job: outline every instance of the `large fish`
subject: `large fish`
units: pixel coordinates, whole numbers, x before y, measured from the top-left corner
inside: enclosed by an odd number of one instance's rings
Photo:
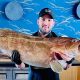
[[[70,55],[74,55],[74,58],[78,60],[79,62],[80,60],[80,40],[79,40],[72,38],[59,37],[47,38],[35,37],[24,34],[17,32],[9,30],[0,30],[0,55],[11,57],[12,56],[12,52],[13,50],[17,50],[19,52],[21,61],[24,63],[34,66],[38,67],[42,67],[47,68],[51,67],[52,70],[56,72],[59,72],[63,70],[63,69],[61,65],[58,61],[54,59],[54,54],[60,53],[58,54],[63,54],[65,53]]]

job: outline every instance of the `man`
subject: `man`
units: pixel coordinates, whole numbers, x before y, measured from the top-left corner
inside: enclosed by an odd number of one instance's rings
[[[38,17],[37,23],[39,27],[39,31],[37,31],[37,32],[33,34],[33,36],[37,36],[45,38],[46,36],[46,38],[57,37],[57,35],[53,32],[51,31],[55,23],[53,19],[52,13],[50,9],[49,8],[45,8],[41,10],[39,14],[39,19]],[[31,72],[29,76],[29,80],[59,80],[59,74],[58,74],[54,72],[49,68],[37,68],[33,66],[30,66],[30,70]]]
[[[45,8],[41,10],[39,14],[39,19],[38,17],[37,23],[39,27],[39,29],[35,34],[34,32],[33,36],[37,36],[45,38],[46,36],[46,38],[57,37],[57,35],[53,32],[51,31],[55,24],[55,23],[51,9],[47,8]],[[59,74],[55,72],[52,71],[51,68],[44,68],[40,67],[30,66],[29,69],[30,69],[29,80],[59,80]],[[55,57],[56,55],[55,61],[57,57],[58,60],[59,58],[59,57],[66,61],[65,63],[67,64],[66,67],[62,67],[65,69],[67,69],[70,65],[72,63],[73,59],[72,59],[67,55],[62,54],[58,56],[56,54]],[[25,66],[21,61],[19,58],[20,58],[19,54],[15,54],[18,52],[14,51],[12,57],[12,61],[14,61],[17,65],[18,63],[17,67],[22,68],[20,67],[25,67]],[[64,65],[65,64],[61,65],[64,66]]]

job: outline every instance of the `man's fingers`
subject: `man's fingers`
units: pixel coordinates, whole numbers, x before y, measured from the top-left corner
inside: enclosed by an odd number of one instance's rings
[[[23,68],[25,68],[25,65],[22,61],[21,66]]]
[[[23,63],[22,63],[19,65],[15,64],[16,67],[21,69],[24,68],[25,68],[25,64]]]
[[[62,58],[66,61],[70,61],[72,58],[65,54],[60,54]]]
[[[52,59],[55,60],[55,59],[62,60],[69,61],[75,56],[70,57],[72,56],[70,55],[66,52],[67,53],[57,52],[52,52],[50,56],[51,56],[51,61]]]

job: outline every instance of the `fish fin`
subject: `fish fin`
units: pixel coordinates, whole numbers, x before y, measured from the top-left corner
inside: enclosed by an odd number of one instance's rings
[[[53,59],[50,63],[50,66],[53,71],[57,73],[59,73],[64,70],[62,66],[58,61],[54,60]]]

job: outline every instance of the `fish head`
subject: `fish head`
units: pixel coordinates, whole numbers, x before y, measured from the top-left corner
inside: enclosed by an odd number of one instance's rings
[[[74,56],[75,60],[76,60],[80,62],[80,40],[76,39],[72,39],[71,44],[68,46],[66,47],[69,47],[65,50],[68,51],[69,56],[73,58]]]
[[[75,58],[76,60],[80,62],[80,40],[78,43],[77,54]]]

